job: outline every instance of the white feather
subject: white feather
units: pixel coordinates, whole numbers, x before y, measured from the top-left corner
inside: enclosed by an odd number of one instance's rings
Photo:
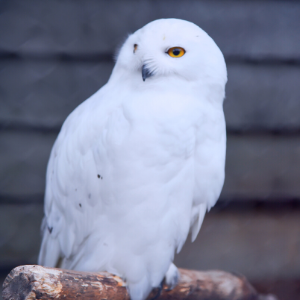
[[[111,77],[107,84],[73,111],[65,122],[52,150],[47,170],[45,201],[45,218],[44,235],[38,263],[54,267],[61,258],[63,268],[87,271],[107,271],[125,278],[132,300],[144,300],[152,288],[158,286],[168,270],[168,282],[172,282],[171,274],[178,275],[172,263],[175,249],[180,250],[186,239],[190,229],[194,240],[201,226],[206,210],[213,206],[218,199],[224,180],[225,151],[226,143],[225,124],[222,106],[227,75],[225,63],[222,54],[211,38],[196,25],[182,20],[168,19],[153,21],[129,37],[121,49]],[[186,53],[182,58],[172,58],[165,53],[167,49],[176,46],[185,47]],[[143,64],[150,59],[154,75],[143,82],[141,72]],[[139,46],[134,54],[134,43]]]

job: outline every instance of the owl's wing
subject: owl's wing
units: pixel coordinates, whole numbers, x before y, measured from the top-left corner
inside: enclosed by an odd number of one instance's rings
[[[216,113],[214,112],[209,115],[214,116],[214,118],[204,117],[205,121],[201,123],[200,128],[196,137],[195,160],[194,164],[195,170],[195,183],[191,222],[191,237],[193,242],[195,240],[202,224],[206,211],[209,211],[216,203],[220,195],[223,186],[225,175],[226,134],[224,114],[222,108]]]
[[[201,203],[197,205],[193,204],[192,210],[191,225],[191,230],[190,228],[191,234],[191,239],[193,243],[195,240],[201,227],[207,208],[207,207],[206,203]]]
[[[57,266],[61,258],[69,259],[80,247],[81,243],[91,234],[95,224],[94,220],[103,214],[103,193],[105,192],[101,183],[103,179],[103,166],[110,152],[110,144],[121,143],[129,128],[128,122],[125,117],[118,97],[113,97],[112,92],[107,93],[105,86],[89,99],[84,102],[72,112],[66,120],[52,149],[47,169],[45,199],[45,215],[42,226],[43,239],[39,257],[39,264],[52,267]],[[106,180],[106,185],[110,184]]]

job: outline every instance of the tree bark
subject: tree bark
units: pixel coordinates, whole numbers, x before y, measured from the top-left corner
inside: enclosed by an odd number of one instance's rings
[[[4,300],[22,300],[47,299],[97,299],[130,300],[126,287],[126,283],[119,277],[106,272],[96,273],[83,272],[68,270],[49,268],[36,265],[26,265],[17,267],[11,271],[4,281],[2,296]],[[158,299],[162,299],[209,300],[275,300],[276,298],[272,296],[260,296],[243,276],[221,271],[210,271],[204,272],[180,269],[180,279],[178,285],[172,290],[168,290],[168,286],[164,286]],[[158,288],[151,293],[147,299],[155,298],[158,292]]]

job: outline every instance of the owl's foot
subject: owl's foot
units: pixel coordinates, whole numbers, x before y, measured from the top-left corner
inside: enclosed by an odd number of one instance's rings
[[[176,287],[180,277],[179,272],[176,266],[172,263],[171,264],[166,274],[164,279],[161,283],[160,286],[154,289],[153,292],[156,291],[156,295],[149,300],[155,300],[160,297],[161,294],[163,289],[163,285],[166,284],[168,288],[167,290],[169,291]]]
[[[160,286],[154,289],[154,290],[158,290],[157,291],[154,297],[153,297],[149,300],[155,300],[160,297],[161,293],[162,293],[163,287],[165,280],[163,280],[160,285]]]
[[[179,280],[180,276],[179,272],[176,266],[172,263],[171,264],[165,276],[165,282],[168,287],[168,290],[172,290],[177,284]]]

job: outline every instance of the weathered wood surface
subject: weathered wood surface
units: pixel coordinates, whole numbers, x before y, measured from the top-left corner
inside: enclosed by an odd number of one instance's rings
[[[5,13],[0,17],[0,50],[26,54],[51,54],[56,53],[99,55],[99,53],[112,53],[129,32],[133,32],[152,20],[160,18],[183,18],[198,24],[214,38],[226,56],[235,56],[265,58],[299,59],[300,51],[299,35],[300,19],[300,3],[296,1],[190,1],[167,0],[163,1],[150,1],[122,0],[100,1],[87,0],[83,2],[78,1],[30,0],[7,0],[2,2],[2,9]]]
[[[115,63],[111,62],[88,61],[28,60],[9,59],[0,61],[0,125],[17,126],[31,126],[35,128],[54,128],[59,129],[65,119],[77,105],[89,97],[107,82]],[[226,87],[226,97],[224,105],[227,127],[234,130],[247,129],[300,129],[300,124],[300,89],[299,85],[300,71],[299,66],[279,65],[266,65],[234,64],[228,63],[228,83]]]
[[[101,273],[91,273],[49,268],[32,265],[18,267],[12,270],[5,280],[3,286],[3,291],[2,296],[4,300],[63,299],[100,299],[129,300],[129,296],[124,281],[117,276],[105,272]],[[211,271],[203,272],[180,269],[180,279],[178,284],[173,290],[169,290],[165,285],[158,299],[168,299],[229,300],[250,300],[277,299],[273,296],[260,296],[243,276],[233,274],[220,271]],[[153,299],[159,292],[154,289],[147,299]]]
[[[191,243],[189,236],[180,253],[175,256],[175,264],[182,268],[203,270],[216,269],[227,271],[235,271],[243,274],[251,281],[288,279],[293,278],[300,278],[300,237],[299,232],[300,224],[299,209],[292,207],[288,209],[255,207],[248,206],[243,210],[233,209],[220,209],[214,208],[206,215],[201,229],[195,242]],[[36,264],[41,241],[40,232],[40,226],[43,215],[43,205],[2,205],[0,211],[0,266],[10,269],[19,264]]]
[[[39,229],[43,206],[34,204],[43,199],[46,163],[58,129],[65,118],[73,109],[106,82],[113,66],[111,56],[129,32],[134,31],[155,18],[168,17],[184,18],[202,26],[216,41],[227,58],[229,78],[224,106],[228,128],[232,131],[244,129],[264,132],[257,134],[229,136],[226,169],[226,181],[222,197],[228,199],[249,200],[254,202],[258,199],[271,201],[290,199],[300,199],[299,177],[299,153],[300,145],[298,136],[273,136],[267,130],[288,129],[299,133],[300,123],[300,100],[299,72],[300,44],[299,37],[300,17],[300,1],[239,1],[163,0],[159,1],[113,0],[60,1],[56,0],[1,0],[0,5],[0,138],[0,268],[35,262],[40,243]],[[238,210],[233,214],[209,214],[206,218],[198,240],[193,244],[188,243],[177,258],[181,266],[193,268],[219,268],[243,272],[252,280],[288,278],[300,278],[299,237],[299,210],[292,212],[270,213],[263,216],[255,212],[246,213]]]
[[[300,136],[296,135],[284,136],[253,134],[255,135],[229,135],[227,143],[226,176],[224,188],[221,195],[221,199],[238,199],[242,200],[261,199],[267,201],[282,200],[300,198],[300,187],[299,183],[300,173],[300,157],[299,153],[300,145]],[[11,131],[7,130],[0,133],[0,187],[0,202],[5,200],[5,196],[17,198],[24,203],[39,196],[42,202],[45,185],[46,164],[49,158],[51,148],[57,135],[55,132]]]

